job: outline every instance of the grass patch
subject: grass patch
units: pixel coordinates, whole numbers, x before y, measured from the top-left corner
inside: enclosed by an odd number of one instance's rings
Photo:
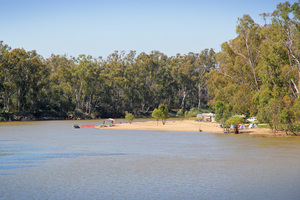
[[[267,128],[271,129],[271,127],[270,126],[266,124],[263,124],[259,125],[258,123],[258,128]]]

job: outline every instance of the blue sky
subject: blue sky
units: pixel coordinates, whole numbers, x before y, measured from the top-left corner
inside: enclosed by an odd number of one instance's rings
[[[279,0],[249,0],[245,1],[239,0],[197,0],[157,0],[147,1],[129,0],[125,1],[117,0],[44,0],[0,0],[0,39],[13,48],[23,48],[28,51],[35,50],[46,59],[52,54],[65,54],[76,57],[80,54],[91,55],[95,57],[101,56],[105,58],[116,50],[129,52],[131,50],[136,50],[138,54],[142,52],[149,53],[153,50],[158,50],[169,56],[173,56],[177,53],[184,54],[191,52],[199,53],[206,48],[213,48],[216,52],[220,51],[220,44],[236,37],[235,29],[237,24],[237,18],[249,14],[258,24],[263,24],[263,20],[258,14],[272,12],[276,9],[276,5],[285,1]],[[288,1],[292,3],[297,1]]]

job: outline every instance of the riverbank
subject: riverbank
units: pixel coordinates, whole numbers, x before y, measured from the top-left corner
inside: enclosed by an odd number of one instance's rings
[[[114,127],[103,127],[97,126],[94,128],[108,129],[131,130],[142,130],[165,131],[176,131],[199,132],[222,133],[224,133],[224,129],[219,127],[219,123],[205,122],[200,122],[193,120],[177,120],[175,121],[167,121],[165,125],[164,126],[160,120],[158,123],[156,121],[136,122],[129,124],[131,123],[123,123],[121,124],[117,122]],[[270,129],[266,128],[257,128],[251,129],[248,128],[244,129],[240,129],[240,134],[259,135],[274,136],[274,132]],[[276,135],[278,135],[285,136],[286,134],[282,132],[277,132]]]
[[[64,120],[68,119],[68,115],[66,113],[51,111],[45,111],[41,112],[25,112],[7,113],[0,113],[0,121],[39,121],[58,120]]]

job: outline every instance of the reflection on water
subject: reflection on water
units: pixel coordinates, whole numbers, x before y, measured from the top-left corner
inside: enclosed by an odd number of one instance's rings
[[[6,123],[0,124],[0,199],[300,199],[300,193],[298,189],[300,182],[300,137],[273,138],[253,137],[245,135],[229,135],[205,133],[137,131],[127,131],[108,129],[102,130],[89,128],[76,130],[72,128],[73,122],[61,121],[54,122]],[[101,122],[95,120],[95,125]]]

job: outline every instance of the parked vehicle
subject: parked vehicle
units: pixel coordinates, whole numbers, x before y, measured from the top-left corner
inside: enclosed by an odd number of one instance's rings
[[[248,122],[252,122],[257,121],[257,118],[255,117],[249,117],[251,118],[247,119]]]

